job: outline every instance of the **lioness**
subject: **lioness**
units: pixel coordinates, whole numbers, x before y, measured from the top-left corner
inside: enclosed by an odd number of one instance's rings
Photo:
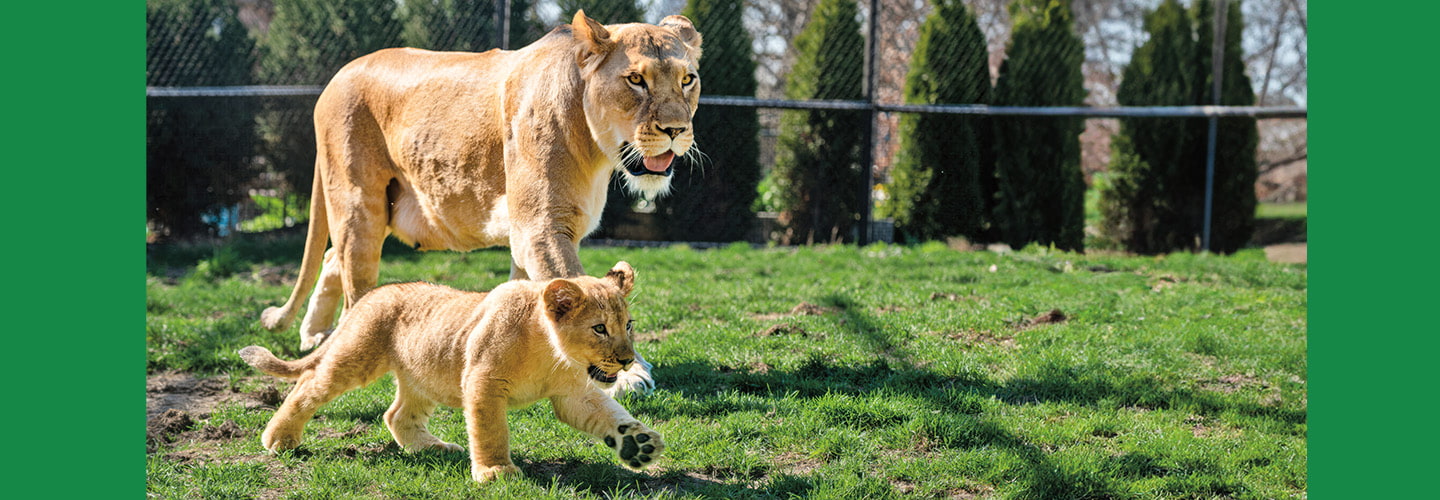
[[[691,122],[701,92],[698,70],[702,38],[685,16],[668,16],[659,25],[629,24],[602,26],[579,10],[570,25],[563,25],[522,50],[473,53],[388,49],[359,58],[339,70],[315,105],[317,153],[309,230],[296,286],[285,305],[264,310],[261,324],[272,332],[287,328],[319,277],[320,287],[312,297],[300,330],[301,350],[318,345],[333,323],[342,295],[347,308],[376,285],[382,242],[388,233],[421,250],[467,250],[508,244],[512,255],[511,278],[544,280],[584,275],[577,253],[579,241],[598,226],[612,172],[621,171],[629,189],[653,197],[668,191],[674,160],[695,148]],[[650,366],[637,352],[635,365],[621,375],[613,390],[652,388]]]
[[[395,372],[396,398],[383,420],[397,442],[408,452],[429,449],[463,451],[458,445],[441,441],[427,430],[428,420],[436,403],[464,409],[474,479],[483,483],[503,474],[520,472],[510,459],[506,409],[528,406],[541,398],[549,398],[560,421],[602,440],[616,452],[625,466],[637,470],[649,465],[665,449],[661,436],[637,421],[601,388],[614,382],[619,371],[633,362],[631,322],[625,299],[632,289],[636,273],[626,262],[620,262],[601,279],[586,276],[542,282],[512,280],[487,293],[466,292],[428,283],[393,284],[372,290],[342,318],[331,339],[300,360],[283,362],[261,346],[248,346],[238,353],[247,363],[268,374],[298,382],[268,424],[261,438],[263,446],[273,452],[298,446],[304,426],[320,406],[346,391],[369,384],[387,372]]]

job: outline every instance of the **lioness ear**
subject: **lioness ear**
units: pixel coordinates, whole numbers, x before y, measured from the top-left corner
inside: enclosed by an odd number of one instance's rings
[[[582,289],[573,282],[563,279],[554,279],[546,286],[542,296],[546,310],[553,320],[558,321],[580,308],[583,303],[584,297]]]
[[[585,15],[583,9],[576,12],[572,21],[573,36],[585,46],[591,54],[606,54],[614,47],[615,43],[610,36],[610,32],[601,24]]]
[[[700,59],[701,51],[701,47],[703,39],[701,35],[695,28],[692,22],[684,16],[678,15],[672,15],[662,19],[658,26],[668,28],[677,33],[683,42],[690,48],[692,57],[696,60]]]
[[[635,277],[635,272],[629,264],[621,260],[606,274],[604,278],[612,282],[616,287],[620,289],[622,296],[629,296],[633,288]]]

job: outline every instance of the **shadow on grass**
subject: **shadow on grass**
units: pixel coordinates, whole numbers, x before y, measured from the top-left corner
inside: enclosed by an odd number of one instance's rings
[[[637,404],[649,418],[669,420],[678,417],[708,419],[734,412],[764,412],[774,407],[764,401],[726,396],[732,392],[766,397],[770,400],[796,396],[825,416],[831,424],[869,428],[895,426],[917,420],[932,442],[948,448],[999,448],[1012,454],[1025,464],[1015,480],[1022,485],[1017,498],[1103,498],[1128,496],[1125,488],[1110,478],[1164,477],[1176,472],[1157,465],[1157,458],[1127,453],[1107,459],[1100,470],[1080,470],[1054,461],[1050,454],[986,417],[986,407],[998,404],[1017,406],[1042,403],[1066,403],[1113,411],[1128,408],[1183,411],[1207,417],[1236,414],[1292,424],[1306,423],[1306,411],[1263,405],[1246,397],[1166,383],[1154,375],[1098,364],[1067,365],[1054,362],[1026,368],[1021,375],[999,383],[981,371],[942,375],[917,367],[907,351],[847,297],[832,294],[821,301],[842,316],[837,334],[862,340],[877,357],[865,365],[839,365],[824,356],[813,356],[791,370],[749,370],[696,362],[668,364],[659,359],[654,372],[663,389],[682,395],[681,404]],[[873,394],[892,394],[912,397],[924,407],[898,410],[859,403],[841,408],[829,401],[835,394],[857,397]],[[1246,489],[1242,484],[1222,480],[1198,486],[1200,495],[1233,495]],[[957,415],[971,417],[947,420],[942,417]],[[800,477],[793,480],[814,482],[818,479]],[[940,413],[941,419],[926,415]]]

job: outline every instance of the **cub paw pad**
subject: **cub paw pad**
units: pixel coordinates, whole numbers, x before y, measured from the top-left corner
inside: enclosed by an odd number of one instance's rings
[[[659,434],[637,423],[616,426],[617,433],[613,435],[607,435],[603,439],[606,445],[616,451],[622,463],[629,468],[639,470],[651,464],[663,452],[664,446]]]

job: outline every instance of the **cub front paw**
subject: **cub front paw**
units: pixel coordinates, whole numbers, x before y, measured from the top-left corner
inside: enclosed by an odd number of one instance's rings
[[[613,433],[606,435],[603,439],[604,443],[616,452],[624,466],[633,470],[640,470],[652,464],[655,459],[659,457],[665,447],[660,435],[637,422],[618,425]]]

